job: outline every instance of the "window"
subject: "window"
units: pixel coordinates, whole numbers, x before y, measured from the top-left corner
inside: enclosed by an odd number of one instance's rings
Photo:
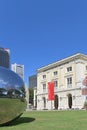
[[[43,84],[43,92],[46,92],[46,84]]]
[[[67,69],[67,73],[68,72],[72,71],[72,67],[68,67]]]
[[[58,88],[58,81],[54,81],[55,83],[55,87],[54,85],[56,91]]]
[[[43,79],[46,79],[46,75],[43,75]]]
[[[70,78],[67,78],[67,87],[71,87],[72,85],[72,77],[68,77]]]
[[[87,67],[86,65],[86,69],[87,71]]]
[[[55,71],[53,73],[55,77],[58,73],[59,72]]]

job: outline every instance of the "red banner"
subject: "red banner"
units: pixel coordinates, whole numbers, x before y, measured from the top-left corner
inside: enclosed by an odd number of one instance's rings
[[[54,90],[54,82],[48,82],[48,100],[54,100],[55,99]]]
[[[84,86],[87,86],[87,76],[86,76],[82,83]]]
[[[82,95],[87,95],[87,88],[82,88]]]

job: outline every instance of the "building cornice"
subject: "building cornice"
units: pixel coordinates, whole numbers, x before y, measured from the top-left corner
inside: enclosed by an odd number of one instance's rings
[[[65,88],[61,89],[58,89],[58,91],[55,91],[54,94],[56,94],[57,92],[57,94],[61,92],[67,92],[72,91],[81,90],[81,87],[76,87],[74,88],[67,88],[63,89]],[[45,92],[43,93],[38,93],[37,96],[43,95],[47,95],[48,93],[49,92]]]
[[[44,72],[51,69],[55,68],[59,66],[61,66],[65,64],[68,64],[69,62],[79,60],[77,59],[87,60],[87,55],[80,53],[76,53],[78,54],[73,55],[58,61],[50,64],[41,68],[40,67],[37,71],[37,73]]]

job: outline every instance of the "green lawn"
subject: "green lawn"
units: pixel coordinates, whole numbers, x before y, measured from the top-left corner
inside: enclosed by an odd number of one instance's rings
[[[0,128],[0,130],[87,130],[87,111],[84,110],[82,111],[77,110],[79,111],[72,110],[74,111],[34,111],[24,112],[24,113],[20,118],[16,120],[12,123],[11,124],[10,126],[4,126]]]

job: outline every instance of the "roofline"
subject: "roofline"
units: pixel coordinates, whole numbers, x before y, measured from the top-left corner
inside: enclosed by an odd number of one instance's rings
[[[73,55],[58,61],[47,65],[38,69],[37,70],[38,73],[41,72],[54,68],[61,65],[65,63],[67,63],[73,60],[79,59],[80,58],[86,60],[87,60],[87,55],[80,53],[75,54]]]

